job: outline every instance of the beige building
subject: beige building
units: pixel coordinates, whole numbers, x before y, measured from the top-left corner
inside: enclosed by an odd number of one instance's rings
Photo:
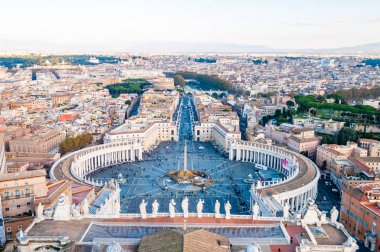
[[[34,200],[35,198],[47,196],[48,189],[46,185],[46,170],[37,170],[33,171],[24,171],[16,173],[6,174],[0,174],[0,193],[3,213],[4,217],[8,216],[12,217],[20,216],[34,212]]]
[[[173,116],[179,101],[179,95],[176,91],[170,92],[156,92],[152,90],[149,90],[142,95],[138,115],[127,119],[124,124],[112,130],[105,135],[104,140],[105,143],[109,143],[131,141],[142,145],[144,151],[148,150],[159,144],[162,141],[178,141],[178,128],[174,119]]]
[[[363,148],[368,150],[368,156],[379,157],[380,157],[380,141],[372,139],[368,139],[362,138],[360,139],[359,140],[359,146]]]
[[[307,152],[307,154],[309,158],[313,158],[316,156],[317,152],[317,148],[320,143],[321,139],[320,137],[316,137],[315,134],[314,130],[310,128],[304,128],[300,129],[294,129],[292,130],[292,134],[287,140],[287,145],[289,149],[300,153]]]
[[[24,136],[19,138],[14,139],[9,141],[10,152],[16,152],[37,153],[44,153],[57,152],[59,145],[66,137],[66,133],[55,129],[40,129]]]
[[[0,134],[0,174],[6,173],[6,166],[5,151],[4,140],[4,136],[1,132]]]
[[[241,137],[241,133],[239,129],[239,118],[237,114],[233,112],[230,106],[223,105],[222,103],[210,97],[210,96],[201,94],[194,97],[199,117],[199,124],[194,125],[194,141],[202,141],[200,142],[209,141],[214,143],[220,150],[224,152],[228,152],[230,144],[235,140],[239,140]]]
[[[346,146],[333,144],[325,144],[317,147],[317,152],[316,163],[318,167],[322,167],[324,162],[326,161],[326,169],[330,171],[335,177],[341,177],[342,167],[335,161],[342,160],[346,160],[350,157],[367,157],[367,150],[362,148],[358,147],[356,143],[348,142]]]

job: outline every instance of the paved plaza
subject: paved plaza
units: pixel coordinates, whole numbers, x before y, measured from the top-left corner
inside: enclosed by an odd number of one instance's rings
[[[148,202],[147,212],[151,212],[151,204],[156,198],[160,204],[159,208],[160,212],[168,212],[168,206],[171,198],[175,199],[176,203],[176,211],[181,212],[180,204],[184,196],[188,196],[190,201],[190,212],[196,212],[196,203],[199,198],[205,199],[204,208],[204,212],[214,212],[214,203],[218,199],[222,206],[228,199],[232,206],[232,213],[249,214],[249,193],[250,185],[242,181],[247,178],[248,174],[252,174],[254,178],[258,178],[255,172],[255,167],[251,164],[235,162],[222,157],[213,147],[210,143],[199,143],[188,141],[188,168],[192,170],[200,170],[208,173],[210,177],[214,180],[213,186],[204,190],[189,192],[178,192],[166,190],[158,185],[157,182],[160,177],[165,176],[167,171],[181,169],[183,168],[183,151],[184,141],[177,142],[163,142],[152,152],[144,156],[143,161],[108,167],[91,174],[92,178],[107,181],[111,179],[116,179],[121,173],[126,181],[120,184],[121,190],[121,212],[128,213],[139,213],[139,203],[144,199]]]
[[[139,213],[139,205],[143,198],[148,204],[147,209],[148,213],[152,211],[151,206],[152,203],[156,198],[159,203],[159,212],[168,212],[169,203],[172,198],[176,201],[176,212],[182,212],[181,205],[181,201],[185,196],[189,196],[189,212],[196,212],[196,204],[199,198],[204,199],[204,207],[203,212],[208,213],[213,213],[215,201],[218,200],[221,204],[221,213],[224,213],[224,204],[228,201],[232,204],[231,214],[250,214],[249,196],[250,184],[244,183],[250,173],[254,179],[269,180],[280,176],[276,171],[269,169],[266,171],[260,171],[256,170],[254,164],[245,163],[228,160],[228,156],[220,154],[211,143],[196,142],[192,141],[192,125],[194,122],[191,110],[194,109],[188,97],[184,95],[183,102],[179,107],[178,117],[180,121],[179,134],[179,142],[161,142],[154,150],[143,154],[143,161],[112,166],[98,170],[87,176],[96,179],[106,182],[112,179],[117,179],[120,173],[123,177],[124,181],[120,182],[121,192],[121,212],[126,213]],[[171,170],[183,169],[184,165],[184,147],[186,141],[187,147],[187,166],[189,170],[196,170],[205,172],[213,179],[213,185],[209,188],[185,192],[172,190],[163,186],[161,182],[166,180],[166,173]]]

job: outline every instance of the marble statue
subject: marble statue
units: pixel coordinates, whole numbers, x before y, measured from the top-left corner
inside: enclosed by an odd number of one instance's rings
[[[20,229],[18,233],[19,233],[19,237],[22,238],[24,238],[24,233],[22,229]]]
[[[231,209],[231,205],[229,201],[227,201],[227,204],[226,202],[224,206],[225,210],[225,217],[226,219],[230,219],[231,217],[231,212],[230,214]]]
[[[261,182],[262,181],[258,180],[257,181],[256,189],[260,189],[262,185],[261,186]]]
[[[83,202],[82,211],[83,215],[88,215],[89,213],[89,203],[87,197],[86,200],[85,198]]]
[[[147,204],[144,199],[143,199],[139,206],[140,210],[141,217],[142,219],[146,219],[147,215],[146,208]]]
[[[253,207],[253,219],[257,219],[259,214],[260,208],[257,202],[256,201]]]
[[[53,217],[54,220],[70,220],[71,216],[71,212],[70,203],[68,197],[63,193],[59,196],[57,206],[56,205]]]
[[[217,200],[216,199],[215,206],[215,218],[220,218],[220,202]]]
[[[175,203],[174,199],[171,199],[170,203],[169,204],[169,214],[170,218],[174,218],[175,216],[175,207],[176,203]]]
[[[75,205],[74,203],[71,208],[71,212],[73,217],[76,218],[80,218],[81,214],[80,213],[80,209],[78,209]]]
[[[40,202],[37,207],[37,217],[38,219],[42,219],[43,218],[44,204],[43,206],[41,202]]]
[[[203,199],[199,199],[197,205],[197,217],[200,218],[202,217],[202,214],[204,201]]]
[[[284,207],[283,208],[283,216],[285,219],[289,218],[289,213],[290,207],[289,203],[285,203]]]
[[[334,205],[330,212],[330,219],[332,223],[336,223],[338,218],[339,213],[335,206]]]
[[[155,217],[153,218],[157,217],[158,210],[159,208],[159,204],[157,200],[155,199],[153,203],[152,204],[152,217]]]
[[[189,204],[189,200],[187,196],[182,200],[181,206],[183,211],[184,217],[185,218],[187,218],[189,213],[188,210]]]

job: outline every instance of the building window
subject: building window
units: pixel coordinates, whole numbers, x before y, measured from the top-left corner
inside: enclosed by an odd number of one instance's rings
[[[25,196],[28,197],[30,196],[30,190],[31,189],[27,188],[25,190]]]
[[[20,198],[20,190],[18,189],[16,190],[15,191],[15,196],[16,198]]]
[[[20,205],[17,205],[17,208],[20,208]]]
[[[6,211],[9,211],[9,208],[5,208]]]
[[[364,223],[364,226],[367,230],[368,226],[368,222],[366,220]]]

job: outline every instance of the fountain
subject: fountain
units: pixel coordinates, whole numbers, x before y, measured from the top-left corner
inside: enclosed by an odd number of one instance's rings
[[[184,165],[182,170],[173,170],[166,172],[166,176],[162,177],[158,180],[158,184],[166,189],[177,191],[194,191],[207,188],[212,186],[213,182],[212,178],[205,172],[197,170],[188,170],[187,165],[187,145],[185,142],[184,149]]]
[[[117,177],[117,182],[120,184],[125,183],[125,181],[126,181],[121,173],[119,173]]]
[[[249,173],[248,178],[244,179],[244,182],[248,184],[253,184],[254,182],[254,180],[252,174],[250,174]]]

